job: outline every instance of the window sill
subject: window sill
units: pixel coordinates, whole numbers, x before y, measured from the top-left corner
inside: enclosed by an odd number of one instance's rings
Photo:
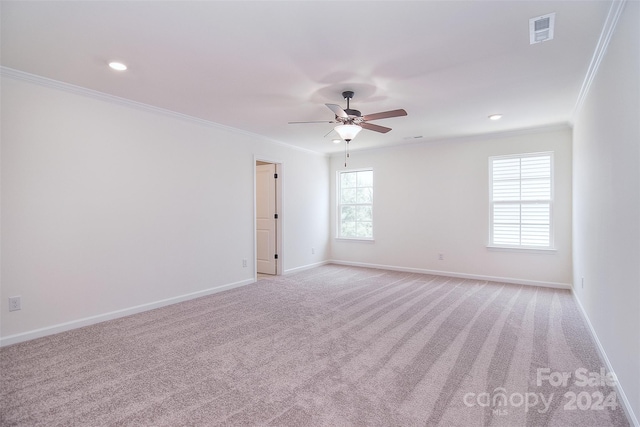
[[[337,237],[334,239],[338,241],[353,242],[372,243],[376,241],[372,238],[353,238],[341,237]]]
[[[487,249],[491,251],[517,252],[533,253],[548,254],[553,254],[558,251],[554,248],[542,248],[520,247],[494,246],[488,245]]]

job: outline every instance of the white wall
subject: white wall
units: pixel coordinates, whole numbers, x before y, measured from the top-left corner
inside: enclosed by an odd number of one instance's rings
[[[332,239],[332,258],[337,261],[433,271],[451,274],[502,278],[524,283],[564,284],[568,286],[571,282],[571,130],[567,127],[477,138],[431,142],[367,151],[355,151],[351,153],[347,168],[374,167],[374,243],[358,242]],[[551,253],[491,250],[487,248],[489,223],[488,160],[490,156],[542,151],[554,151],[555,204],[554,208],[555,240],[556,251]],[[332,159],[332,232],[335,237],[335,171],[344,169],[344,157],[336,154]],[[357,147],[358,138],[367,138],[364,131],[351,143]],[[444,261],[437,260],[440,253],[444,254]]]
[[[640,32],[640,3],[631,0],[626,5],[584,104],[575,121],[573,157],[574,167],[574,278],[576,295],[582,304],[628,399],[637,418],[640,414]],[[584,277],[584,289],[580,284]]]
[[[213,125],[82,94],[2,76],[2,170],[0,334],[5,344],[60,330],[55,327],[71,322],[67,327],[79,326],[88,318],[125,314],[133,308],[225,286],[250,283],[254,276],[254,205],[253,194],[255,156],[283,163],[284,271],[318,263],[328,258],[329,213],[329,159]],[[7,297],[21,295],[22,311],[7,312]],[[247,268],[241,267],[243,258],[250,260]]]

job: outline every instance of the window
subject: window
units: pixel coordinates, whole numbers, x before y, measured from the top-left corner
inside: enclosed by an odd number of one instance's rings
[[[490,177],[490,203],[491,207],[490,246],[518,248],[533,248],[548,249],[552,248],[552,218],[553,193],[552,170],[553,158],[552,153],[535,153],[511,156],[491,157],[489,161]]]
[[[338,227],[337,234],[338,238],[367,239],[373,239],[373,169],[345,171],[338,172]]]

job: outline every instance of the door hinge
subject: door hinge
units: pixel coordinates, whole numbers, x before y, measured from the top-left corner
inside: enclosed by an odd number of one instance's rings
[[[276,212],[274,215],[274,219],[278,219],[278,215]]]
[[[277,179],[278,178],[278,174],[276,172],[274,175],[274,179]]]
[[[278,254],[275,254],[274,258],[277,259],[278,259]]]

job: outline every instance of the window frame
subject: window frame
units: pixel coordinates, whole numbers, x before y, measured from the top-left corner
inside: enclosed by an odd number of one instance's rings
[[[375,197],[373,193],[375,185],[374,167],[365,167],[356,169],[340,170],[336,171],[336,239],[339,240],[357,241],[374,242],[374,201]],[[343,205],[364,206],[371,206],[371,218],[372,230],[371,237],[343,236],[342,231],[341,209]],[[351,173],[356,172],[372,172],[372,181],[371,185],[372,193],[372,198],[371,203],[342,203],[341,199],[342,191],[342,174]]]
[[[554,156],[554,151],[545,151],[543,152],[521,153],[493,156],[488,157],[489,213],[488,248],[496,250],[539,252],[556,252],[554,234],[554,213],[555,195]],[[550,163],[549,180],[550,188],[549,199],[523,200],[520,196],[519,200],[499,201],[497,202],[493,200],[494,181],[493,178],[493,163],[495,160],[514,159],[520,159],[532,157],[540,157],[542,156],[549,156]],[[494,242],[494,204],[501,204],[516,203],[521,206],[524,204],[532,204],[546,201],[549,205],[549,241],[548,246],[502,244]],[[522,227],[522,219],[518,224]],[[520,233],[520,243],[522,241]],[[519,182],[521,182],[521,176]]]

